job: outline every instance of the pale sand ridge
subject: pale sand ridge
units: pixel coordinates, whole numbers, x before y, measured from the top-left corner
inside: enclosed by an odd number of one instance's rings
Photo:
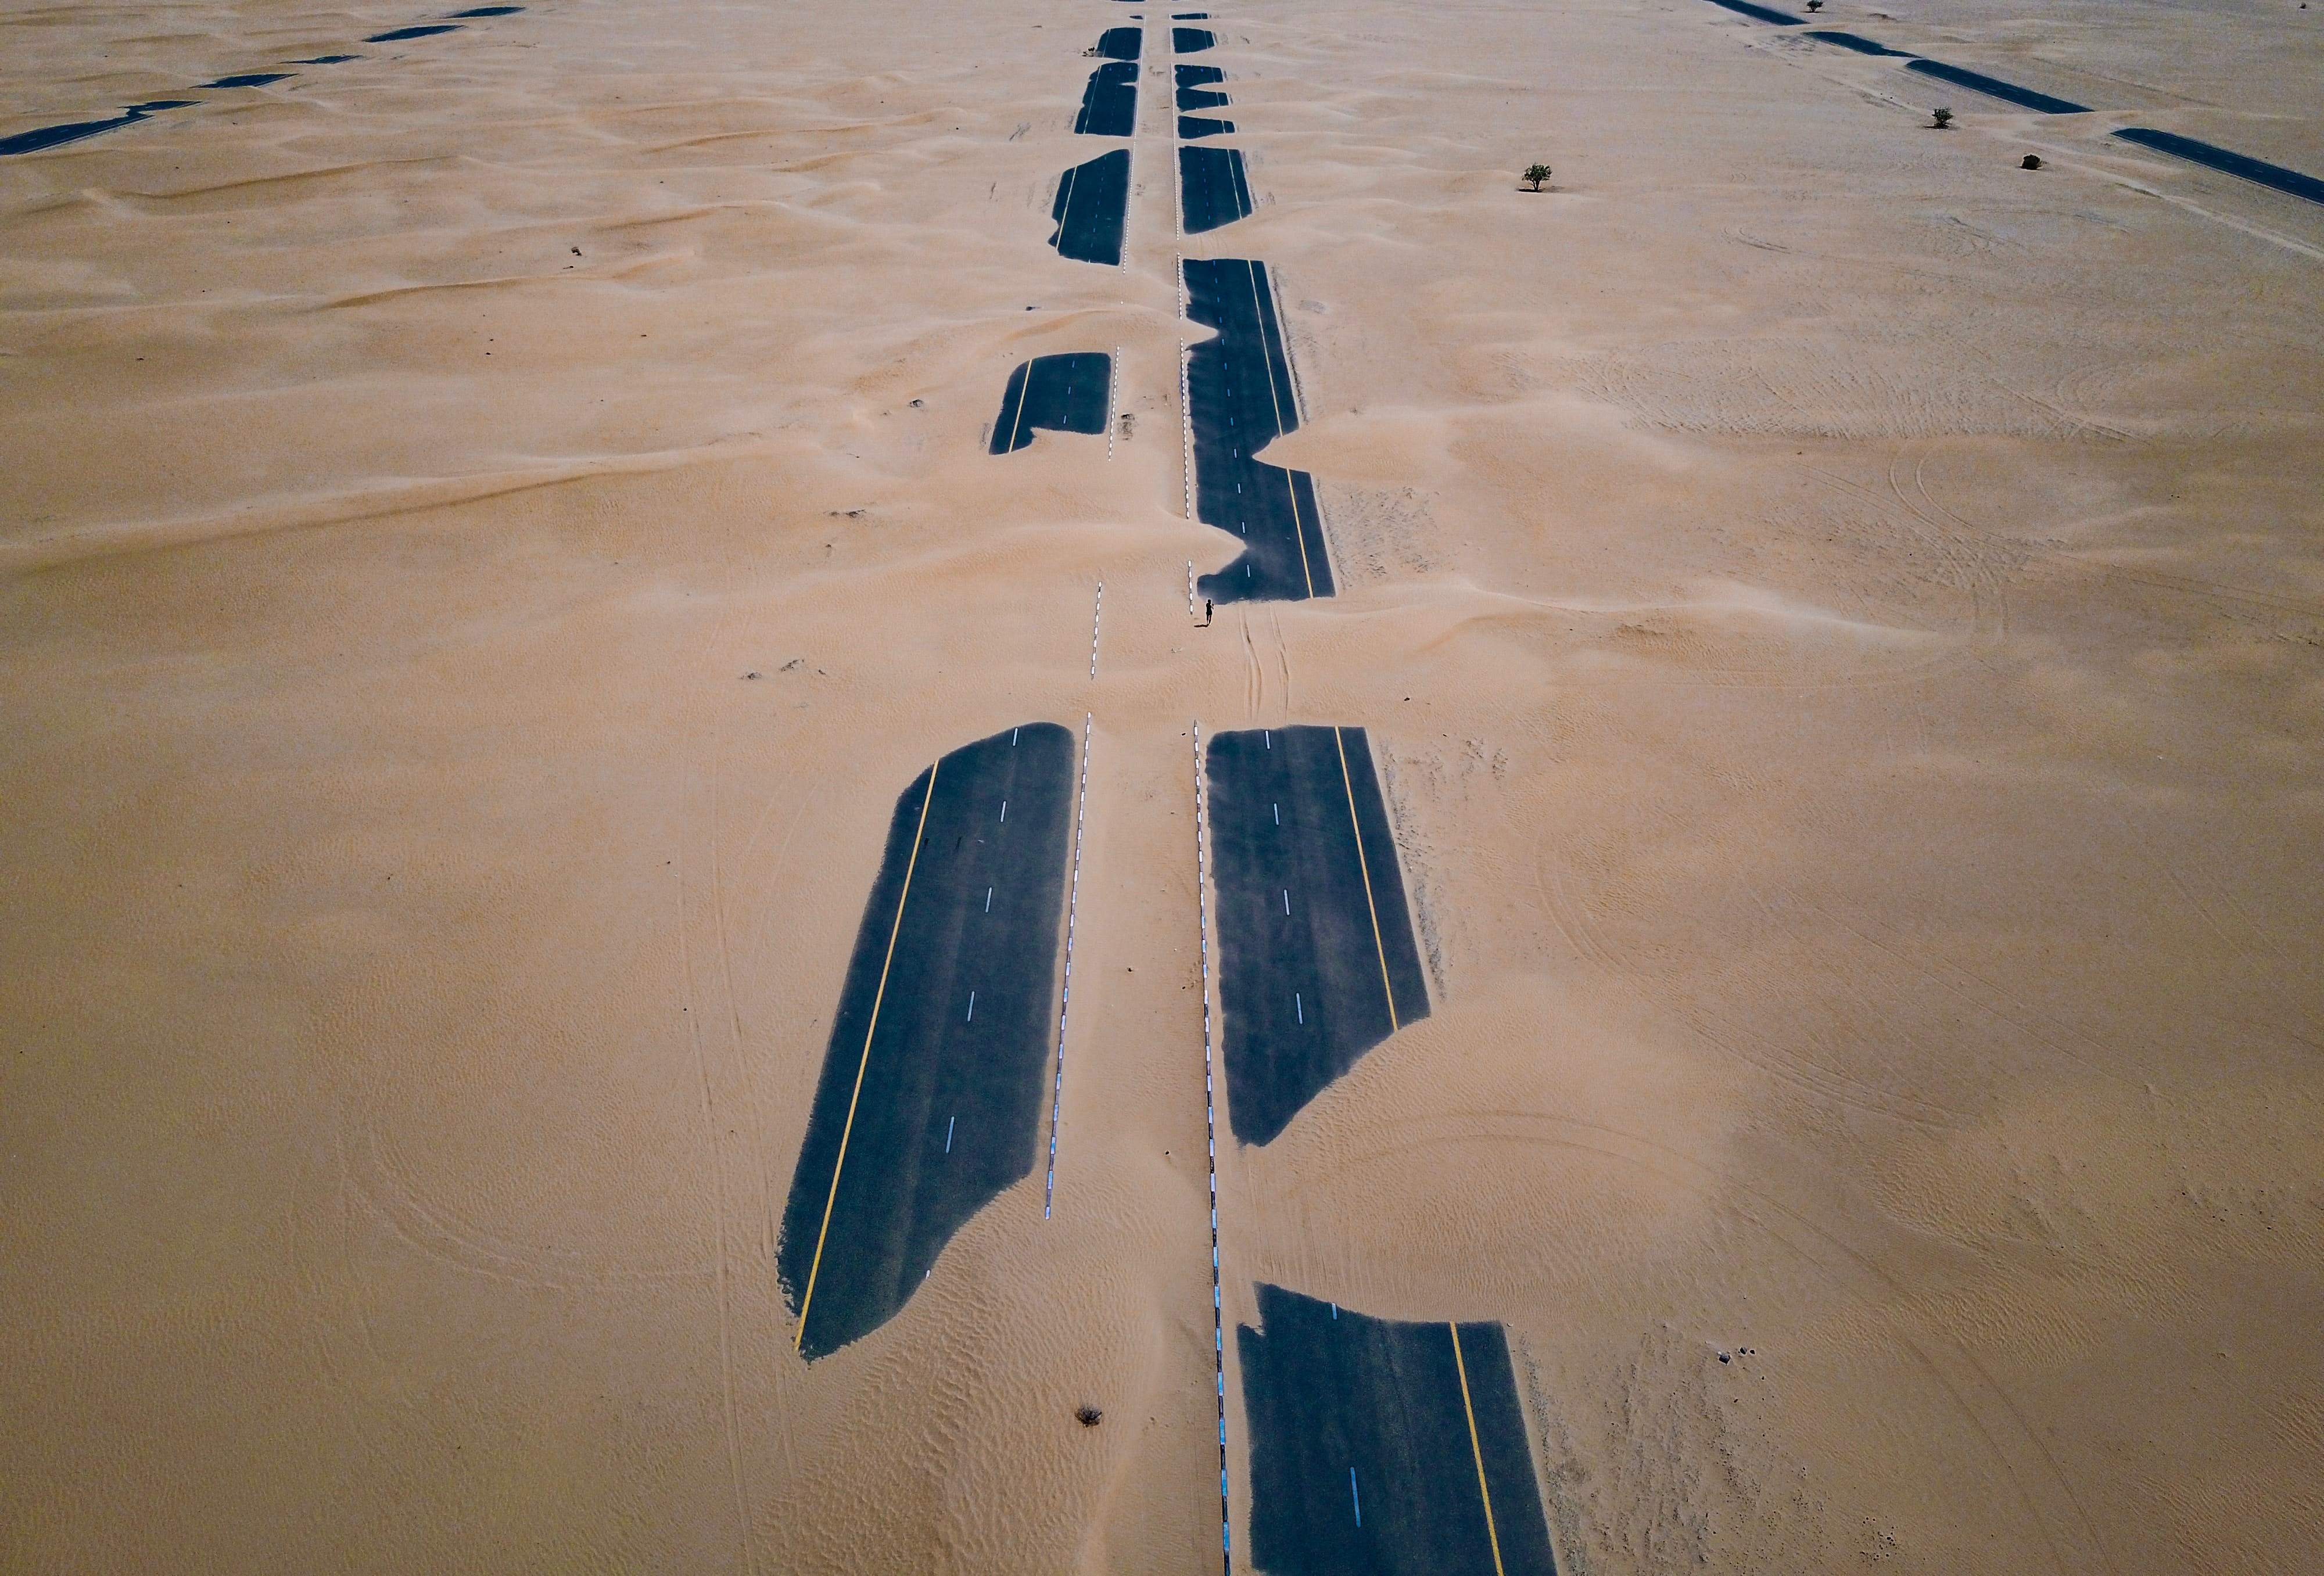
[[[1094,39],[1132,8],[1092,0],[646,10],[562,0],[441,38],[348,45],[423,15],[199,5],[162,11],[51,7],[0,17],[6,135],[347,47],[366,56],[0,165],[0,800],[8,806],[0,1041],[0,1565],[18,1570],[1211,1571],[1219,1537],[1190,725],[1365,727],[1396,824],[1433,1014],[1369,1053],[1265,1148],[1219,1151],[1224,1321],[1250,1323],[1259,1279],[1387,1318],[1506,1323],[1560,1559],[1574,1571],[2289,1571],[2324,1540],[2318,854],[2324,212],[2111,139],[2131,119],[2319,171],[2318,11],[2239,1],[1820,14],[1820,21],[2093,106],[2089,117],[2022,114],[1689,0],[1549,8],[1283,4],[1213,14],[1254,212],[1179,240],[1164,11],[1148,6],[1124,269],[1066,262],[1044,244]],[[1034,1175],[972,1220],[895,1321],[810,1368],[793,1354],[773,1242],[851,942],[898,791],[946,750],[1030,719],[1093,723],[1054,1217]],[[1265,260],[1310,419],[1264,456],[1316,477],[1339,595],[1187,618],[1185,581],[1237,549],[1184,515],[1176,255]],[[1118,346],[1116,447],[1059,432],[1001,459],[982,439],[1014,365]],[[1249,1469],[1228,1337],[1231,1496],[1244,1542]]]

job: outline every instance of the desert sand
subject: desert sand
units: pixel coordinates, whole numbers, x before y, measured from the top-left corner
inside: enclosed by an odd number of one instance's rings
[[[1386,1316],[1506,1323],[1560,1562],[1570,1571],[2295,1571],[2324,1544],[2324,211],[2114,142],[2132,117],[2324,175],[2324,14],[2275,3],[1831,5],[1819,20],[2102,107],[2059,119],[2015,111],[1693,1],[1212,6],[1257,211],[1181,244],[1152,6],[1124,268],[1063,262],[1042,244],[1093,40],[1129,9],[1098,1],[635,7],[564,0],[409,44],[355,42],[425,14],[364,7],[13,5],[0,20],[1,134],[172,96],[203,104],[0,167],[0,1567],[21,1571],[1202,1571],[1218,1569],[1192,728],[1360,724],[1381,760],[1434,1003],[1262,1148],[1219,1156],[1228,1319],[1263,1279]],[[1056,1218],[1033,1177],[978,1216],[893,1323],[812,1368],[794,1355],[773,1241],[853,931],[897,793],[939,753],[1019,722],[1089,723],[1093,740]],[[1316,475],[1342,595],[1189,618],[1185,581],[1235,548],[1184,514],[1176,257],[1259,257],[1279,279],[1309,424],[1267,456]],[[1129,432],[984,452],[1005,376],[1034,354],[1116,351]],[[217,76],[337,51],[364,57],[265,88],[182,93]],[[1229,1407],[1240,1544],[1248,1442]]]

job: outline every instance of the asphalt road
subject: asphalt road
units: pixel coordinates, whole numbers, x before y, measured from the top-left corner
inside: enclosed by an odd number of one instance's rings
[[[1030,446],[1036,429],[1102,435],[1105,430],[1111,372],[1111,357],[1103,353],[1077,353],[1038,357],[1016,368],[1009,379],[988,451],[996,456]]]
[[[1056,723],[1029,723],[950,752],[899,798],[881,867],[862,915],[785,1212],[777,1266],[797,1324],[798,1348],[811,1360],[862,1337],[891,1318],[921,1284],[945,1244],[977,1211],[1034,1169],[1040,1146],[1040,1106],[1056,1010],[1059,945],[1074,775],[1074,736]]]
[[[2114,137],[2311,202],[2324,204],[2324,180],[2174,133],[2138,126],[2126,126],[2111,131]],[[1814,30],[1803,36],[1867,55],[1899,58],[1909,70],[1971,89],[2010,104],[2051,115],[2089,113],[2089,107],[1945,63],[1917,57],[1848,32]],[[1795,23],[1798,19],[1736,0],[1712,0],[1717,4],[1772,22]]]
[[[132,125],[162,111],[196,106],[200,100],[159,99],[123,107],[123,113],[107,118],[40,127],[0,138],[0,157],[36,152]],[[228,75],[198,85],[198,88],[244,88],[264,87],[291,78],[296,73],[256,71]],[[368,37],[364,41],[399,41],[463,31],[456,23],[403,27]],[[456,18],[488,18],[516,14],[526,8],[521,5],[479,6],[450,14]],[[332,54],[288,61],[295,65],[334,65],[361,59],[354,54]]]
[[[1250,1563],[1260,1571],[1293,1576],[1554,1576],[1554,1562],[1504,1332],[1499,1323],[1417,1323],[1376,1319],[1262,1283],[1256,1287],[1262,1328],[1238,1328],[1244,1405],[1251,1445]]]
[[[1180,184],[1185,233],[1199,234],[1218,228],[1249,216],[1252,208],[1242,154],[1240,149],[1183,147],[1179,148]]]
[[[1173,51],[1177,54],[1198,52],[1213,48],[1217,42],[1217,36],[1208,30],[1174,26],[1172,30]]]
[[[1098,56],[1111,60],[1137,61],[1141,51],[1142,29],[1136,27],[1115,27],[1105,30],[1094,50]]]
[[[1427,987],[1416,950],[1397,856],[1364,729],[1300,726],[1221,733],[1207,750],[1228,1117],[1231,1129],[1240,1141],[1264,1145],[1279,1134],[1312,1098],[1397,1028],[1429,1016]]]
[[[1130,157],[1127,150],[1117,150],[1067,171],[1061,180],[1052,215],[1058,226],[1049,241],[1063,257],[1112,265],[1120,263]]]
[[[1906,69],[1943,80],[2019,106],[2052,115],[2087,113],[2087,106],[2022,88],[1988,76],[1928,59],[1915,58],[1906,60]]]
[[[33,152],[130,125],[163,110],[189,106],[200,101],[160,99],[128,106],[122,115],[101,120],[64,124],[34,129],[0,138],[0,156]]]
[[[2129,127],[2114,130],[2113,136],[2316,203],[2324,203],[2324,180],[2175,134],[2140,127]]]
[[[1223,119],[1182,115],[1178,119],[1178,136],[1183,140],[1193,140],[1214,135],[1231,134],[1236,129],[1233,123]]]
[[[1206,85],[1225,80],[1223,70],[1216,67],[1180,65],[1174,66],[1174,77],[1176,97],[1176,106],[1181,112],[1225,106],[1231,102],[1224,92],[1210,90]]]
[[[1197,518],[1241,539],[1245,551],[1226,567],[1200,580],[1197,594],[1221,603],[1251,600],[1296,600],[1333,594],[1334,585],[1311,479],[1306,474],[1260,463],[1253,454],[1298,425],[1296,397],[1265,264],[1240,259],[1187,260],[1184,263],[1191,318],[1220,332],[1191,347],[1188,373],[1189,408],[1194,444]]]
[[[1134,134],[1138,66],[1131,62],[1110,61],[1091,74],[1074,128],[1075,134],[1126,137]]]
[[[1759,20],[1781,25],[1803,25],[1803,19],[1772,8],[1755,4],[1750,0],[1711,0],[1711,3],[1734,12]]]
[[[1807,32],[1804,36],[1863,54],[1878,57],[1911,58],[1907,52],[1891,49],[1872,40],[1841,31],[1816,30]]]

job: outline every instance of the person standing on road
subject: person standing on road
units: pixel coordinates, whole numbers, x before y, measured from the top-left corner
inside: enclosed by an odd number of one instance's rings
[[[1204,602],[1204,627],[1209,627],[1213,620],[1213,604],[1211,599],[1206,598]]]

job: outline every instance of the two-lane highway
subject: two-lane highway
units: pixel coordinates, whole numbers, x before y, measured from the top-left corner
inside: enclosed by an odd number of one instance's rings
[[[1074,735],[1053,723],[1015,727],[944,756],[898,800],[881,866],[864,910],[785,1212],[777,1267],[798,1322],[794,1342],[811,1359],[859,1339],[893,1316],[919,1286],[950,1236],[998,1194],[1030,1174],[1038,1157],[1040,1101],[1054,1016],[1074,774]]]

